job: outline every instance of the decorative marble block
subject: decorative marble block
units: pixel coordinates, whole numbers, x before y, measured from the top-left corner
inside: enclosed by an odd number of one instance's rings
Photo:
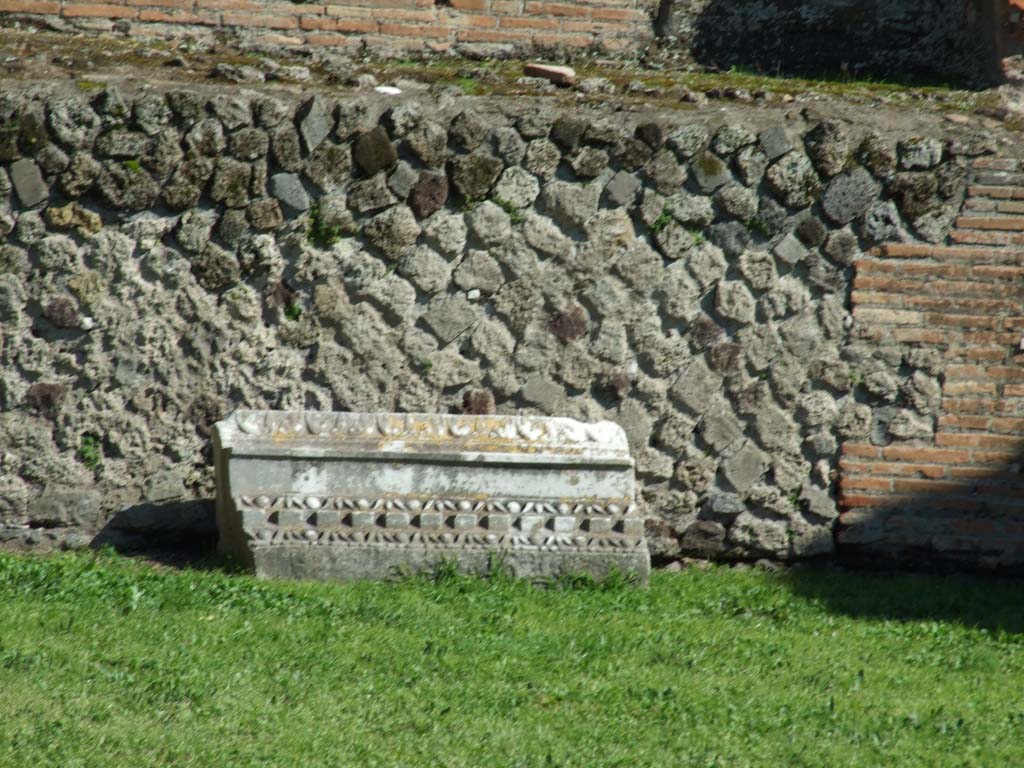
[[[465,572],[486,572],[495,556],[517,576],[529,578],[584,572],[601,578],[614,569],[648,579],[650,562],[642,518],[636,506],[634,467],[623,430],[612,422],[583,423],[565,418],[251,411],[237,411],[214,426],[219,547],[250,565],[261,577],[339,580],[384,579],[398,572],[433,571],[443,560],[455,560]]]

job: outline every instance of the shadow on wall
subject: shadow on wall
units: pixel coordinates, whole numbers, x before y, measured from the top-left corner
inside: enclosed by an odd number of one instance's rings
[[[656,25],[657,34],[674,36],[700,65],[719,70],[740,69],[764,74],[832,79],[874,79],[910,85],[941,84],[983,87],[995,76],[995,4],[1006,0],[744,0],[663,0]]]
[[[941,443],[975,443],[974,448],[850,445],[841,463],[842,512],[837,532],[838,559],[859,568],[886,568],[948,572],[961,569],[1024,576],[1024,477],[1021,473],[1022,459],[1016,452],[1001,451],[992,445],[1014,437],[988,433],[940,432]],[[997,417],[987,421],[1011,421]]]

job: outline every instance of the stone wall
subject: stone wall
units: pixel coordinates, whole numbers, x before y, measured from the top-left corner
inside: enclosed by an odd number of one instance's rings
[[[651,10],[646,0],[564,0],[557,2],[518,0],[347,0],[334,4],[255,0],[110,0],[106,2],[81,2],[77,0],[0,0],[0,18],[72,31],[112,31],[143,37],[235,38],[241,42],[290,47],[308,47],[334,50],[347,56],[433,54],[450,51],[473,56],[631,54],[652,37]]]
[[[763,72],[818,77],[826,76],[877,77],[899,81],[914,77],[939,80],[983,81],[996,74],[998,30],[1006,0],[781,0],[663,0],[658,19],[659,34],[673,37],[679,48],[702,65],[726,69],[733,67]]]
[[[35,544],[82,544],[98,533],[108,541],[142,533],[209,530],[213,481],[209,426],[235,407],[485,413],[535,413],[617,421],[628,431],[657,557],[803,558],[833,553],[839,442],[868,440],[890,398],[861,342],[851,343],[851,267],[877,242],[942,243],[964,200],[968,145],[931,138],[888,139],[833,121],[749,129],[708,112],[640,119],[611,111],[555,110],[539,101],[485,102],[445,88],[397,101],[357,96],[338,102],[319,96],[295,106],[266,95],[203,95],[195,90],[150,91],[129,100],[112,87],[94,97],[9,94],[0,99],[0,495],[0,539]],[[913,384],[923,403],[932,398],[941,366]]]

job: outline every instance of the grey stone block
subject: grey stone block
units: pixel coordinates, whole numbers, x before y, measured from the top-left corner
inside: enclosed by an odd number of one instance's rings
[[[400,199],[404,199],[410,194],[419,178],[419,173],[408,163],[404,161],[400,161],[392,172],[388,178],[388,186]]]
[[[722,377],[712,372],[702,358],[696,358],[681,374],[670,390],[672,396],[692,411],[696,413],[703,413],[709,408],[713,401],[713,397],[721,391],[722,385]]]
[[[27,518],[31,525],[42,527],[61,527],[76,524],[89,528],[94,528],[99,519],[100,503],[100,496],[95,490],[54,485],[48,485],[40,496],[28,505]]]
[[[692,174],[702,191],[709,193],[732,181],[732,176],[726,163],[710,152],[705,151],[693,161],[691,168]]]
[[[745,441],[741,448],[722,462],[721,467],[722,474],[728,483],[739,493],[745,492],[758,482],[767,470],[768,464],[766,455],[750,441]]]
[[[604,188],[604,197],[609,204],[616,207],[630,207],[635,201],[642,184],[636,175],[620,170],[612,178]]]
[[[334,128],[334,120],[324,99],[319,96],[314,96],[301,107],[297,115],[297,120],[299,124],[299,129],[307,152],[313,152],[331,132]]]
[[[682,159],[690,159],[706,146],[709,136],[707,128],[699,124],[683,125],[669,133],[666,142],[667,146],[671,149]]]
[[[879,191],[879,185],[865,169],[859,167],[851,171],[842,174],[833,179],[823,195],[822,202],[824,213],[834,222],[841,225],[847,224],[863,214],[876,201]]]
[[[15,192],[22,206],[26,208],[31,208],[47,200],[49,196],[49,188],[45,181],[38,165],[33,160],[25,158],[14,162],[10,167],[10,178]]]
[[[785,129],[780,126],[774,126],[761,132],[758,137],[761,147],[768,160],[772,161],[792,150],[793,146],[791,141],[786,133]]]
[[[779,242],[772,251],[783,263],[791,266],[798,263],[807,257],[808,253],[807,249],[796,236],[790,233]]]
[[[302,184],[300,177],[296,174],[281,173],[271,177],[269,187],[271,195],[281,202],[286,208],[299,212],[307,210],[310,204],[309,196]]]
[[[476,309],[461,295],[454,296],[440,296],[432,300],[423,316],[423,321],[443,344],[447,344],[460,335],[479,319]]]

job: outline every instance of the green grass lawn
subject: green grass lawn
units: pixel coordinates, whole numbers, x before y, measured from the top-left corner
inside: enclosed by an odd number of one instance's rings
[[[217,766],[588,766],[1011,766],[1024,764],[1024,617],[1021,582],[857,574],[799,569],[780,574],[725,569],[653,575],[650,589],[575,587],[536,588],[518,583],[459,579],[345,586],[262,582],[224,571],[158,569],[110,555],[0,556],[0,766]]]

